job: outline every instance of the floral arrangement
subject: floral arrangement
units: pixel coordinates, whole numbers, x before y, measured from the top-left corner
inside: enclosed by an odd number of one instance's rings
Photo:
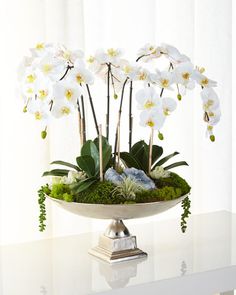
[[[19,68],[19,76],[21,93],[24,103],[23,111],[32,114],[38,122],[42,124],[41,138],[46,138],[50,121],[54,118],[66,117],[73,113],[78,113],[79,121],[79,132],[81,144],[81,151],[74,164],[59,160],[51,163],[53,165],[62,165],[64,169],[58,168],[45,172],[43,176],[52,176],[52,181],[39,189],[40,221],[40,230],[44,231],[46,216],[45,201],[46,195],[69,202],[115,204],[128,204],[171,200],[186,195],[190,192],[190,187],[184,179],[169,170],[182,165],[187,165],[186,161],[181,161],[166,165],[168,161],[180,153],[176,152],[162,158],[163,150],[161,146],[153,144],[154,132],[157,132],[159,140],[164,140],[164,135],[161,131],[166,120],[177,107],[178,103],[188,90],[193,90],[196,85],[200,85],[203,110],[203,118],[206,124],[206,133],[212,142],[216,141],[213,129],[220,119],[219,99],[213,88],[218,84],[204,75],[205,69],[200,67],[195,67],[187,56],[179,52],[178,48],[165,44],[158,46],[147,44],[138,51],[136,61],[132,62],[123,57],[123,50],[111,48],[104,50],[98,50],[86,60],[81,50],[72,51],[61,45],[38,43],[36,47],[31,49],[31,56],[24,58]],[[92,95],[92,86],[96,76],[105,81],[107,90],[106,103],[105,124],[106,134],[102,135],[102,125],[98,123]],[[149,144],[142,140],[133,144],[133,102],[134,90],[137,85],[138,89],[135,93],[137,107],[140,112],[140,125],[150,129]],[[128,104],[129,127],[128,146],[128,151],[121,151],[120,142],[122,112],[124,103]],[[115,116],[109,112],[112,100],[119,100],[119,108],[115,133],[115,143],[110,145],[110,119]],[[87,138],[86,105],[90,105],[97,137],[92,140]],[[186,230],[186,219],[190,213],[190,201],[187,196],[182,202],[184,210],[181,220],[182,231]],[[166,63],[163,71],[158,65],[159,59]],[[126,87],[128,90],[128,99],[124,99]]]

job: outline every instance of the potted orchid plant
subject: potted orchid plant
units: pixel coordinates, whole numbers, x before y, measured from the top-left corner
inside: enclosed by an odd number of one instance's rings
[[[43,176],[50,176],[52,180],[39,189],[40,221],[40,231],[45,229],[46,214],[45,201],[46,197],[63,202],[82,204],[86,203],[93,204],[132,206],[139,203],[143,204],[175,200],[185,196],[182,200],[183,213],[181,217],[181,227],[184,233],[186,229],[186,219],[190,213],[189,185],[182,177],[172,171],[173,168],[188,164],[184,161],[178,161],[170,164],[166,163],[179,154],[178,152],[163,156],[163,147],[154,143],[154,132],[158,135],[160,141],[164,139],[162,129],[165,122],[176,109],[179,103],[188,90],[193,90],[196,86],[200,86],[203,110],[203,117],[206,124],[206,133],[211,141],[215,141],[213,129],[220,119],[219,99],[214,89],[216,82],[208,78],[204,73],[205,68],[195,67],[187,56],[179,52],[178,48],[165,44],[159,46],[148,44],[138,50],[136,59],[132,62],[124,58],[124,52],[120,49],[110,48],[106,50],[100,49],[86,59],[82,50],[69,50],[65,46],[40,43],[31,49],[31,56],[24,58],[19,68],[21,95],[24,101],[23,111],[33,115],[36,120],[42,124],[41,138],[46,138],[50,121],[54,118],[66,117],[73,113],[77,113],[79,120],[79,134],[81,145],[81,151],[74,163],[66,162],[62,159],[54,161],[50,165],[58,165],[55,169],[44,172]],[[93,84],[95,78],[102,79],[105,83],[108,94],[104,98],[104,105],[105,131],[103,135],[101,123],[97,118],[97,112],[93,102]],[[133,115],[134,97],[138,108],[140,125],[149,131],[149,142],[142,140],[133,143],[133,133],[138,131],[133,128],[133,121],[138,119]],[[128,150],[124,151],[120,145],[122,112],[125,103],[128,103]],[[87,131],[89,123],[86,117],[86,107],[91,111],[93,118],[93,124],[97,135],[95,139],[88,138]],[[114,117],[114,113],[111,114],[111,104],[118,100],[119,106],[115,130],[111,130],[110,122]],[[159,69],[158,60],[165,60],[166,64],[164,69]],[[115,133],[115,141],[111,143],[110,136],[111,131]]]

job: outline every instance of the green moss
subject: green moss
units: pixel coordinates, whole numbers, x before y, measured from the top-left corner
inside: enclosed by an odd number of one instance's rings
[[[98,204],[127,204],[140,203],[162,201],[172,200],[178,198],[183,195],[188,194],[191,188],[185,180],[175,173],[171,173],[169,178],[162,178],[155,181],[157,189],[145,191],[145,190],[136,193],[136,196],[134,200],[128,201],[123,197],[118,194],[113,193],[116,186],[110,182],[106,181],[102,182],[97,182],[90,186],[87,190],[74,195],[71,193],[70,186],[65,184],[53,184],[51,191],[48,186],[45,186],[44,189],[45,194],[57,199],[64,200],[68,202],[72,202]]]
[[[57,184],[53,184],[51,190],[49,194],[50,197],[58,199],[68,201],[66,202],[70,202],[74,201],[74,197],[71,193],[71,191],[69,187],[69,185],[59,183]]]
[[[118,204],[123,202],[124,200],[123,198],[115,196],[112,196],[112,191],[114,190],[115,186],[111,182],[105,181],[103,182],[97,182],[87,189],[87,190],[80,193],[75,197],[76,201],[77,202],[81,203],[106,204]]]
[[[157,188],[159,188],[159,189],[167,186],[168,187],[180,188],[182,192],[183,195],[189,193],[191,189],[191,188],[187,182],[181,177],[177,174],[172,172],[168,178],[163,178],[154,180]]]

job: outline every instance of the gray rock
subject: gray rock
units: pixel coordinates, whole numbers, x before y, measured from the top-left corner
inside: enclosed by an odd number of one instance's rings
[[[112,168],[109,168],[106,172],[104,176],[105,180],[109,181],[115,184],[116,185],[118,185],[122,183],[123,181],[123,177]]]
[[[137,168],[128,168],[124,169],[124,174],[128,177],[129,177],[133,180],[139,184],[147,190],[156,189],[155,184],[144,172],[144,171],[136,169]]]

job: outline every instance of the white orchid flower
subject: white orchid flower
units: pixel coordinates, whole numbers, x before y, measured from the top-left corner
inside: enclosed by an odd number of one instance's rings
[[[188,57],[185,55],[180,53],[178,49],[173,46],[166,44],[162,44],[161,46],[161,50],[167,57],[170,61],[170,62],[174,64],[178,64],[183,62],[187,62],[190,61],[189,57]]]
[[[137,66],[137,64],[132,63],[128,62],[130,61],[124,60],[122,61],[120,66],[125,76],[132,80],[136,80],[138,76],[138,74],[141,68],[139,67],[141,66]]]
[[[203,87],[215,87],[217,86],[217,82],[212,80],[211,80],[204,75],[202,74],[197,70],[194,71],[192,76],[195,81],[200,85]]]
[[[220,120],[221,116],[221,112],[219,108],[216,109],[212,110],[211,110],[207,112],[207,116],[205,113],[205,116],[208,117],[204,119],[206,120],[208,124],[212,126],[217,124]]]
[[[66,64],[64,61],[54,57],[53,55],[49,54],[48,54],[44,56],[39,63],[38,66],[39,71],[46,77],[50,78],[52,81],[59,80],[63,75],[66,69]]]
[[[37,43],[34,48],[31,48],[30,50],[32,54],[32,56],[37,57],[41,57],[49,52],[52,52],[53,50],[53,45],[50,43],[46,43],[40,42],[42,43]]]
[[[35,94],[37,97],[37,99],[42,101],[46,103],[46,102],[48,103],[52,100],[53,96],[52,89],[52,84],[50,80],[46,78],[41,76],[41,78],[37,79],[36,83],[35,84]]]
[[[51,112],[53,116],[53,117],[57,118],[66,117],[72,114],[75,110],[75,106],[71,103],[65,100],[62,100],[54,102],[52,108]]]
[[[72,81],[74,83],[78,85],[84,84],[88,84],[90,85],[94,83],[94,77],[92,73],[87,69],[85,67],[84,63],[78,60],[77,60],[75,64],[73,69],[67,74],[67,77],[68,81]]]
[[[203,103],[203,107],[204,111],[208,111],[213,110],[219,108],[219,100],[218,96],[215,91],[211,88],[204,88],[201,92],[201,96]]]
[[[96,56],[91,55],[87,58],[86,62],[87,60],[88,67],[90,70],[96,73],[97,73],[101,70],[102,70],[103,67],[107,67],[106,64],[102,65],[101,64],[95,57]]]
[[[110,48],[106,50],[102,49],[97,50],[95,54],[95,59],[101,64],[111,63],[111,64],[116,66],[118,65],[123,54],[123,52],[120,48],[114,49],[115,48]]]
[[[192,79],[192,75],[194,71],[194,67],[192,63],[190,62],[183,62],[185,63],[180,63],[180,64],[176,66],[174,73],[176,77],[176,83],[183,85],[185,88],[189,89],[193,89],[195,85],[195,83]]]
[[[171,111],[172,112],[176,109],[177,105],[176,101],[172,98],[167,97],[163,98],[162,99],[162,104],[163,114],[166,116],[170,115]]]
[[[80,49],[76,50],[70,50],[65,47],[66,46],[61,46],[58,50],[55,55],[60,58],[61,58],[71,64],[74,64],[77,59],[82,59],[84,56],[84,52],[81,50]]]
[[[170,86],[175,82],[173,73],[172,73],[168,71],[162,71],[156,70],[156,74],[149,75],[152,82],[157,84],[160,87],[166,89],[172,90],[174,89]]]
[[[158,58],[162,55],[161,48],[149,43],[148,43],[143,46],[143,47],[139,49],[138,53],[138,57],[142,57],[142,59],[145,63],[146,62],[154,58]]]
[[[144,127],[148,126],[149,127],[154,129],[155,130],[160,130],[163,125],[165,121],[165,117],[162,111],[157,109],[154,109],[150,111],[145,111],[141,112],[140,117],[140,125]]]
[[[67,80],[63,80],[54,84],[53,89],[53,96],[55,101],[64,100],[65,100],[71,103],[76,107],[77,105],[78,98],[81,96],[82,92],[82,87],[77,84],[71,82]]]
[[[146,87],[146,88],[139,90],[136,95],[136,99],[138,103],[138,109],[143,110],[152,110],[150,109],[161,107],[161,103],[159,93],[158,95],[153,87]]]
[[[34,66],[33,66],[35,59],[34,57],[24,57],[18,67],[17,72],[18,81],[22,81],[28,71],[29,72],[31,70],[33,71],[34,70]]]
[[[28,104],[27,107],[27,111],[32,114],[33,114],[36,120],[41,122],[46,125],[47,125],[48,121],[49,121],[51,116],[50,117],[49,105],[37,99],[31,99]]]
[[[144,68],[139,68],[137,74],[135,78],[135,80],[140,81],[147,82],[147,83],[151,82],[150,77],[150,73],[151,75],[150,71]]]

